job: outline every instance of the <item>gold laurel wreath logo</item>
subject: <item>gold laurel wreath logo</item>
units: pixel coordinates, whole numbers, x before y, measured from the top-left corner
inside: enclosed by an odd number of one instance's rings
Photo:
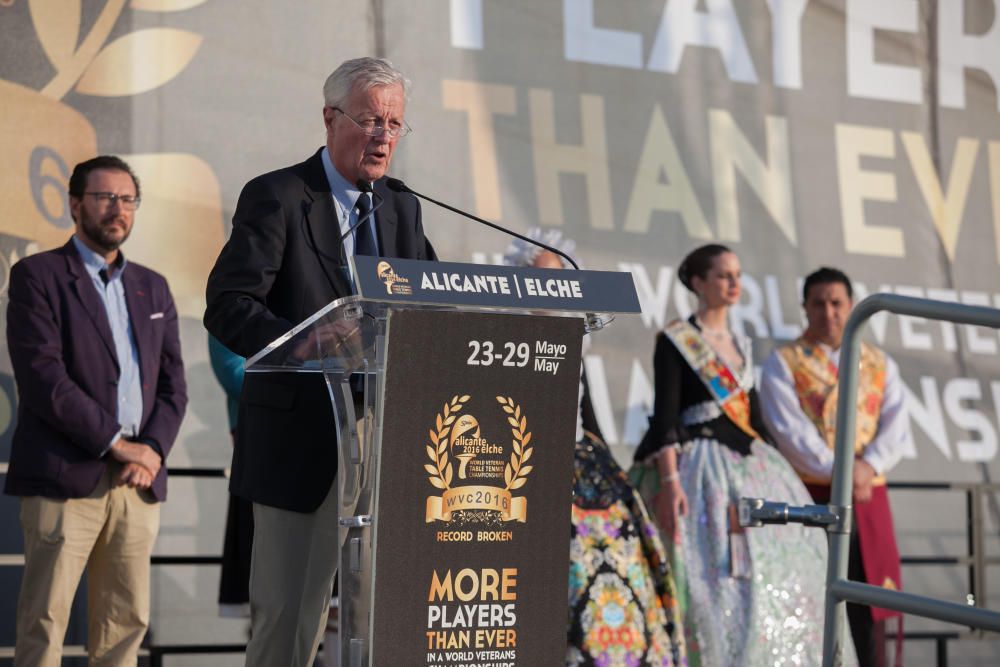
[[[429,436],[432,444],[426,445],[426,451],[433,464],[425,464],[425,469],[430,476],[428,481],[438,489],[449,490],[453,476],[453,468],[451,463],[448,459],[448,435],[456,418],[457,413],[463,409],[465,403],[470,399],[470,395],[455,396],[444,405],[442,412],[436,415],[435,428],[429,431]]]
[[[509,463],[505,465],[504,476],[507,490],[515,490],[523,486],[527,480],[527,476],[534,467],[530,465],[524,465],[532,455],[533,447],[528,447],[532,434],[527,428],[526,418],[521,413],[520,407],[509,397],[496,396],[496,399],[508,415],[508,422],[512,428],[513,440],[513,449]]]

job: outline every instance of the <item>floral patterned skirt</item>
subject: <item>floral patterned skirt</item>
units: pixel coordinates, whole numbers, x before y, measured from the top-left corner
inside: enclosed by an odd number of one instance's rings
[[[567,666],[629,667],[652,666],[662,667],[687,665],[669,565],[662,543],[643,503],[605,445],[597,440],[585,439],[576,445],[574,496],[572,513]]]

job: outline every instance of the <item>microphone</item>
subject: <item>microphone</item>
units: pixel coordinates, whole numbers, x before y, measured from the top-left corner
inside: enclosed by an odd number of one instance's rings
[[[365,196],[369,193],[378,200],[373,203],[372,209],[364,216],[360,217],[358,221],[347,230],[341,237],[341,243],[352,234],[357,228],[366,223],[369,219],[374,220],[374,215],[376,211],[384,202],[384,198],[374,191],[370,183],[360,178],[355,185],[361,191],[361,196]]]
[[[472,220],[549,251],[567,260],[578,271],[579,265],[567,254],[555,248],[520,234],[500,225],[493,223],[413,190],[406,185],[402,180],[390,177],[385,179],[387,187],[391,190],[398,193],[408,193]]]

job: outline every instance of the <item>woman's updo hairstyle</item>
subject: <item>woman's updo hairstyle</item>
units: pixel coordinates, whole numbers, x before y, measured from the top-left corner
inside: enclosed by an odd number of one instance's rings
[[[681,282],[689,291],[694,292],[691,281],[696,276],[704,280],[711,268],[716,257],[728,252],[732,252],[730,248],[720,244],[708,244],[699,247],[689,253],[681,263],[678,269],[678,277]]]

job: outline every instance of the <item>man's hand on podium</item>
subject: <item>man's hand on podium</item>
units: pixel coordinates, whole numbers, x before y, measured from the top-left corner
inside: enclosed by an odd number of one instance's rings
[[[298,362],[318,361],[330,358],[338,358],[344,360],[348,368],[353,368],[358,365],[363,354],[363,346],[361,326],[358,321],[338,320],[340,321],[319,325],[310,330],[306,337],[294,345],[290,358]]]

